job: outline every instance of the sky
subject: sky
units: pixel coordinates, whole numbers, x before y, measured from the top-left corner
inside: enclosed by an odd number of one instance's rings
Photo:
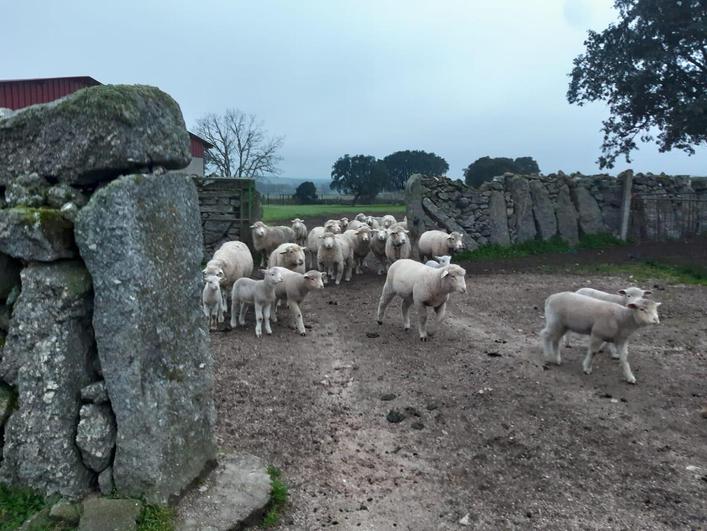
[[[180,105],[188,127],[193,128],[198,117],[233,107],[258,116],[272,135],[284,136],[281,177],[328,178],[334,161],[345,153],[384,156],[401,149],[420,149],[437,153],[450,163],[449,177],[460,178],[465,167],[481,156],[533,156],[544,173],[555,171],[597,173],[601,141],[601,122],[609,113],[602,102],[582,107],[567,104],[566,94],[573,58],[581,53],[588,29],[600,31],[616,18],[612,0],[195,0],[127,0],[101,3],[94,0],[0,0],[0,79],[90,75],[104,83],[137,83],[155,85],[172,95]],[[618,163],[613,173],[629,168],[657,173],[707,175],[707,148],[690,157],[681,152],[659,153],[655,145],[642,145],[630,164]]]

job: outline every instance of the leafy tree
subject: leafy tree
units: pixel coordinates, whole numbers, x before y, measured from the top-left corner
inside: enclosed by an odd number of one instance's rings
[[[311,204],[317,201],[317,193],[316,187],[313,182],[309,181],[305,181],[300,184],[296,189],[295,193],[293,196],[299,203],[306,204]]]
[[[608,102],[611,115],[603,124],[602,156],[597,159],[601,168],[611,168],[621,154],[630,163],[629,153],[636,148],[636,139],[652,141],[657,130],[657,142],[661,152],[677,149],[694,155],[694,146],[707,141],[707,0],[614,0],[614,5],[619,12],[620,20],[600,33],[590,31],[585,42],[586,52],[575,59],[567,97],[569,102],[579,104],[600,100]]]
[[[471,186],[478,186],[484,182],[490,180],[496,176],[502,175],[506,172],[522,174],[535,174],[540,172],[537,162],[531,157],[521,157],[514,159],[503,157],[493,157],[486,156],[478,159],[472,163],[464,170],[465,182]]]
[[[236,109],[228,109],[223,115],[209,114],[198,120],[196,126],[197,134],[215,146],[206,152],[205,161],[208,168],[225,177],[240,177],[255,178],[270,174],[276,174],[280,172],[277,166],[281,159],[279,153],[284,141],[283,137],[268,137],[263,124],[255,115],[248,114]]]
[[[372,156],[358,155],[352,157],[347,154],[338,159],[333,166],[331,174],[332,179],[331,188],[337,191],[354,195],[353,201],[354,205],[361,199],[368,201],[372,200],[382,191],[389,187],[390,178],[385,164],[381,161]]]
[[[441,157],[433,153],[420,150],[407,150],[394,152],[383,159],[390,176],[390,189],[395,190],[404,189],[406,182],[410,176],[417,173],[438,176],[443,175],[448,171],[449,167],[448,163]]]

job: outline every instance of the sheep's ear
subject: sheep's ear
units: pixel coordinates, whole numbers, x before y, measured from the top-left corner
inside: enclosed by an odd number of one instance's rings
[[[662,302],[656,302],[656,307],[658,307],[662,305]]]
[[[285,251],[282,251],[278,254],[284,255],[282,254],[287,254],[288,252],[288,250],[283,250]]]
[[[206,274],[207,272],[207,268],[204,268],[202,271],[203,274]]]
[[[251,225],[250,227],[251,229],[256,228],[256,225]]]
[[[447,239],[449,240],[453,240],[454,239],[454,235],[450,234]]]
[[[627,307],[631,309],[638,309],[638,305],[632,302],[632,303],[627,304]]]
[[[225,276],[223,270],[219,269],[217,272],[217,276],[220,278],[223,278]]]
[[[652,295],[652,291],[650,290],[646,290],[643,295],[644,297],[648,297]],[[660,304],[659,302],[658,304]]]
[[[621,295],[626,295],[626,290],[624,289],[619,289],[617,293]]]
[[[269,270],[267,269],[260,269],[260,272],[264,275],[266,275],[267,274]]]
[[[444,278],[449,274],[448,270],[444,270],[443,272],[442,270],[441,277],[439,278]]]
[[[405,234],[409,234],[409,231],[404,229],[401,231],[405,233]]]

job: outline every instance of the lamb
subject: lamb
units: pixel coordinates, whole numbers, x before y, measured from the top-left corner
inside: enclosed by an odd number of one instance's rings
[[[429,267],[436,268],[445,267],[451,263],[451,256],[447,255],[442,256],[435,256],[433,260],[429,260],[424,264]]]
[[[430,268],[418,262],[408,259],[402,259],[397,261],[390,266],[380,299],[377,312],[377,324],[382,324],[385,309],[396,295],[402,298],[402,308],[403,324],[406,331],[410,329],[409,308],[414,304],[418,317],[418,329],[420,340],[427,341],[427,307],[433,307],[437,317],[437,321],[441,322],[445,315],[447,302],[450,294],[455,292],[466,293],[465,275],[466,271],[458,265],[453,264],[440,268]]]
[[[225,290],[222,296],[224,303],[224,308],[227,308],[227,296],[230,292],[235,281],[243,277],[247,277],[251,275],[253,271],[253,259],[250,251],[248,247],[245,243],[238,241],[233,241],[229,242],[225,242],[214,254],[207,264],[203,271],[204,277],[215,276],[219,278],[221,287]]]
[[[370,250],[370,228],[366,225],[365,225],[355,230],[346,230],[343,235],[349,239],[351,243],[353,251],[353,265],[356,274],[363,274],[363,263]]]
[[[248,278],[241,278],[235,282],[232,289],[231,316],[230,324],[232,328],[245,325],[246,304],[253,304],[255,308],[256,321],[255,334],[259,339],[262,335],[262,326],[264,321],[266,335],[272,334],[270,319],[272,304],[276,299],[275,290],[277,285],[283,282],[283,276],[277,268],[273,268],[266,270],[261,270],[265,278],[261,280],[255,280]],[[236,317],[236,310],[238,304],[240,308],[238,319]]]
[[[341,232],[341,228],[338,220],[328,220],[322,228],[322,226],[314,227],[309,233],[307,239],[305,252],[306,256],[306,267],[312,268],[317,266],[316,258],[319,246],[321,236],[326,232],[337,234]]]
[[[639,298],[629,302],[626,306],[593,298],[570,292],[561,292],[548,297],[545,302],[545,314],[546,326],[541,332],[545,357],[559,365],[562,361],[558,342],[568,330],[581,334],[590,336],[589,346],[582,365],[586,375],[591,373],[593,356],[605,341],[614,342],[619,355],[624,378],[628,383],[635,384],[636,379],[632,372],[628,362],[627,340],[638,328],[659,323],[658,308],[662,304],[649,299]]]
[[[224,322],[226,307],[221,291],[220,278],[215,275],[208,275],[205,279],[205,285],[202,292],[202,304],[204,313],[208,319],[210,330],[217,329],[219,323]]]
[[[400,227],[394,227],[388,230],[388,237],[386,242],[385,251],[388,266],[397,260],[410,258],[411,252],[411,244],[407,235],[408,231]]]
[[[329,232],[325,232],[319,239],[319,244],[317,252],[317,263],[319,271],[327,273],[323,283],[327,284],[329,278],[335,279],[335,284],[339,285],[345,272],[347,276],[346,281],[350,280],[351,276],[351,263],[353,259],[353,248],[348,238]]]
[[[291,243],[295,242],[296,236],[292,228],[285,226],[269,226],[261,221],[257,221],[251,226],[253,243],[254,250],[261,253],[261,267],[264,265],[266,257],[270,255],[274,249],[283,243]]]
[[[421,233],[418,243],[418,247],[421,261],[425,262],[434,256],[451,255],[463,248],[462,235],[457,232],[448,233],[438,230],[432,230]]]
[[[389,228],[394,224],[396,223],[396,220],[394,216],[390,215],[385,215],[381,218],[380,223],[384,228]]]
[[[282,300],[286,300],[289,308],[292,320],[296,328],[300,335],[304,336],[306,333],[300,306],[307,295],[310,291],[323,288],[322,273],[313,269],[303,274],[291,271],[283,268],[277,267],[284,279],[282,283],[277,285],[275,291],[278,303]],[[272,321],[277,323],[277,310],[272,313]]]
[[[388,233],[387,229],[381,228],[371,230],[371,240],[370,247],[371,251],[380,263],[378,271],[378,275],[384,274],[382,272],[387,272],[388,264],[385,250],[388,237]]]
[[[290,221],[292,223],[291,227],[295,234],[295,242],[302,247],[305,247],[306,245],[308,233],[307,228],[303,221],[303,220],[296,218]]]
[[[304,249],[297,244],[293,243],[285,243],[277,247],[270,255],[268,263],[268,267],[270,268],[278,266],[300,273],[305,273],[305,254]]]

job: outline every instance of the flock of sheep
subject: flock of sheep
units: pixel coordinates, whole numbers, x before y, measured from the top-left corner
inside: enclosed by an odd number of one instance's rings
[[[249,247],[238,241],[225,242],[216,252],[203,271],[205,282],[202,297],[203,307],[211,329],[224,322],[230,294],[231,328],[244,325],[247,306],[254,306],[256,319],[255,334],[260,338],[264,327],[266,334],[272,334],[270,322],[277,322],[277,309],[283,300],[288,306],[293,327],[302,335],[306,333],[300,306],[309,292],[322,288],[329,282],[350,281],[353,275],[363,273],[364,260],[370,253],[378,260],[378,275],[388,272],[377,310],[377,322],[381,324],[386,308],[396,296],[402,298],[402,317],[405,330],[410,329],[409,307],[415,306],[418,318],[418,331],[421,341],[427,341],[427,309],[432,307],[439,322],[444,318],[449,294],[466,292],[465,269],[451,262],[451,256],[463,247],[461,234],[433,230],[424,232],[416,243],[421,262],[411,259],[413,248],[405,219],[400,221],[389,215],[378,218],[360,213],[353,219],[330,219],[322,226],[308,230],[301,219],[294,219],[291,226],[268,226],[260,220],[251,226],[254,251],[260,254],[263,279],[249,279],[255,266]],[[612,344],[612,357],[619,359],[625,380],[632,384],[636,381],[628,363],[627,341],[630,335],[640,327],[659,322],[657,309],[660,304],[648,298],[652,292],[631,286],[615,295],[588,288],[551,295],[545,302],[546,325],[541,334],[546,360],[561,363],[560,340],[568,331],[590,336],[588,351],[583,361],[584,373],[591,373],[593,356],[606,343]]]

